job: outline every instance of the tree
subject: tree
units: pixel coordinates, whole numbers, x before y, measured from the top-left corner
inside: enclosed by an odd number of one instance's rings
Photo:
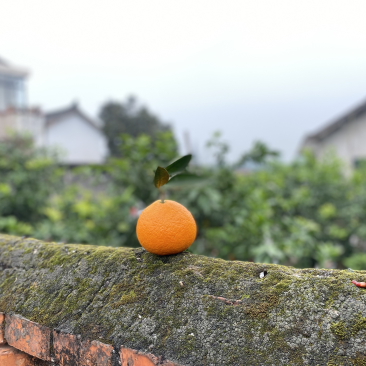
[[[121,156],[122,153],[120,147],[122,143],[122,134],[127,134],[133,137],[137,137],[143,134],[150,136],[155,141],[158,132],[172,131],[170,125],[163,122],[146,107],[140,105],[135,97],[131,96],[126,99],[126,102],[119,102],[111,101],[102,106],[99,116],[104,123],[103,130],[108,140],[109,151],[112,156]],[[175,144],[175,153],[177,148],[173,134],[171,134]]]
[[[134,189],[134,195],[146,205],[148,205],[155,200],[159,198],[159,193],[153,185],[155,170],[158,165],[164,166],[170,163],[177,156],[175,140],[170,131],[158,132],[154,140],[146,134],[142,134],[135,138],[127,134],[122,134],[121,137],[122,142],[120,147],[121,157],[111,157],[103,169],[106,169],[113,183],[118,187],[125,187],[132,186]]]
[[[1,176],[0,189],[0,217],[14,217],[18,220],[27,222],[32,224],[38,221],[43,215],[43,205],[53,193],[59,190],[62,185],[62,171],[57,165],[57,155],[54,151],[35,148],[32,140],[29,136],[17,135],[11,135],[0,142],[0,172]]]

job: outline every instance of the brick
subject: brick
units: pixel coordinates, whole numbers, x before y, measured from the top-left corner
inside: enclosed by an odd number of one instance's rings
[[[32,366],[36,365],[36,364],[32,357],[29,355],[15,348],[8,345],[3,345],[1,346],[0,347],[0,365],[3,366]]]
[[[10,345],[26,353],[46,361],[50,359],[50,339],[51,333],[50,329],[46,327],[16,315],[10,315],[6,314],[5,319],[5,337],[9,345]]]
[[[5,322],[5,317],[4,313],[0,313],[0,345],[6,344],[5,335],[4,336]]]
[[[79,336],[65,333],[53,330],[53,346],[55,357],[55,361],[64,366],[111,366],[112,362],[113,346],[102,343],[98,341],[94,341],[86,340],[82,341]]]
[[[121,347],[120,352],[121,366],[180,366],[176,364],[169,361],[162,361],[161,357],[157,357],[151,354],[145,354],[135,350],[123,347]]]

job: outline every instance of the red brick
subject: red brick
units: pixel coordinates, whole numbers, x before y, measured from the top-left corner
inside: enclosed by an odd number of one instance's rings
[[[6,344],[5,336],[4,335],[5,321],[5,317],[4,313],[0,313],[0,345],[5,344]]]
[[[180,366],[176,364],[169,361],[162,361],[160,357],[157,357],[151,354],[145,354],[132,349],[121,347],[120,352],[121,366],[159,366],[157,365],[166,366]]]
[[[50,329],[46,327],[16,315],[10,315],[6,314],[5,319],[5,337],[9,345],[10,345],[28,354],[44,360],[50,360],[50,337],[51,333]]]
[[[113,346],[102,343],[98,341],[91,341],[87,340],[81,341],[78,336],[57,331],[53,331],[53,347],[55,355],[55,361],[64,366],[68,365],[73,366],[111,366],[112,360]]]
[[[29,355],[15,348],[8,345],[1,345],[0,348],[0,365],[3,366],[31,366],[35,365],[33,358]]]

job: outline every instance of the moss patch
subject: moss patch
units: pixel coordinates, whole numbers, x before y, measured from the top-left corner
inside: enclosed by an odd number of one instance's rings
[[[122,345],[159,355],[183,365],[324,365],[363,364],[365,355],[362,346],[366,330],[366,291],[351,284],[351,280],[366,281],[366,272],[313,269],[300,270],[284,266],[213,259],[184,252],[177,255],[161,257],[153,255],[141,249],[116,248],[80,245],[63,245],[0,235],[0,311],[14,312],[41,324],[118,346]],[[258,275],[267,270],[267,274],[263,279]]]
[[[332,331],[339,339],[344,340],[348,339],[357,335],[361,330],[365,330],[366,332],[366,317],[364,317],[359,313],[353,318],[352,318],[346,322],[347,321],[342,321],[336,322],[331,324],[331,329]]]

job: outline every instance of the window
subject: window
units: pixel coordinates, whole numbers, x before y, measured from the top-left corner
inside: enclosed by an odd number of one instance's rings
[[[21,108],[25,108],[25,98],[24,83],[23,79],[0,75],[0,110],[5,110],[10,107]]]

